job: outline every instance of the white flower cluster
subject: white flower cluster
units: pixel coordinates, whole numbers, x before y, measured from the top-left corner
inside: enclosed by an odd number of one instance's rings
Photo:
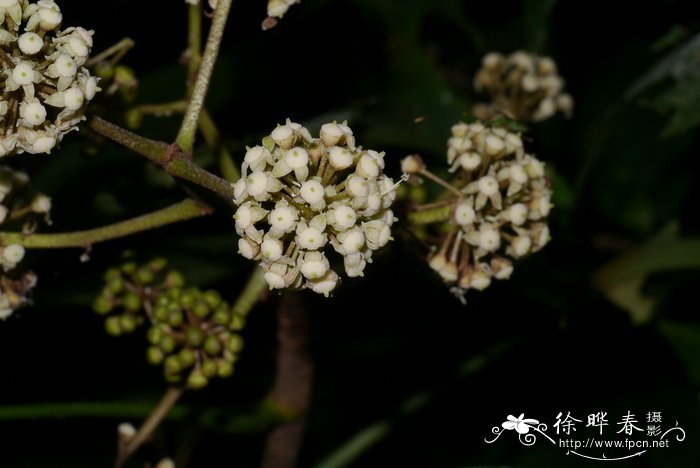
[[[0,0],[0,76],[4,83],[0,97],[0,157],[16,153],[50,153],[66,133],[77,128],[77,124],[83,120],[86,106],[100,89],[97,81],[84,66],[93,45],[92,32],[79,27],[60,28],[63,19],[58,5],[52,0],[40,0],[36,3],[31,3],[27,0]]]
[[[441,247],[433,252],[429,260],[430,266],[439,273],[446,282],[455,284],[462,292],[471,289],[483,290],[490,285],[492,278],[508,279],[513,271],[512,259],[517,259],[539,250],[549,241],[550,235],[546,220],[551,208],[551,191],[545,175],[544,164],[533,156],[525,153],[521,136],[502,128],[490,128],[480,123],[468,124],[460,123],[452,127],[452,136],[448,141],[448,160],[451,172],[459,171],[459,184],[456,188],[463,195],[454,197],[449,205],[453,227]]]
[[[290,7],[296,4],[300,3],[300,0],[268,0],[267,11],[268,17],[273,18],[282,18],[286,14]]]
[[[395,219],[390,208],[396,196],[393,180],[383,174],[384,165],[383,154],[356,146],[352,130],[344,123],[328,123],[321,127],[320,138],[314,139],[305,127],[289,121],[275,128],[262,144],[248,149],[242,167],[242,177],[235,185],[235,202],[239,207],[234,217],[239,240],[239,253],[248,259],[260,260],[270,289],[305,288],[327,295],[338,286],[339,276],[332,268],[326,253],[331,248],[343,257],[345,273],[350,277],[362,276],[366,264],[371,261],[373,251],[382,247],[391,239],[391,227]]]
[[[573,100],[571,96],[563,92],[564,80],[558,75],[556,63],[550,57],[542,57],[522,51],[518,51],[506,57],[499,53],[492,52],[483,57],[481,69],[475,74],[474,85],[477,92],[488,94],[492,101],[490,106],[481,105],[474,110],[479,118],[488,118],[493,110],[503,112],[509,117],[519,121],[543,121],[561,110],[568,118],[573,110]]]

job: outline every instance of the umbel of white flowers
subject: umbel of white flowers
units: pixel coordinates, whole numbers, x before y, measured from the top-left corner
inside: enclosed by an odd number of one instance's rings
[[[53,0],[41,0],[33,4],[27,0],[0,0],[0,78],[3,82],[0,98],[0,157],[16,153],[50,153],[67,132],[77,129],[77,124],[85,119],[84,112],[87,105],[100,90],[97,79],[83,66],[87,60],[93,44],[92,32],[79,27],[61,28],[63,18],[58,5]]]
[[[508,117],[521,122],[546,120],[560,110],[569,118],[573,110],[573,98],[563,91],[565,82],[558,73],[556,63],[551,58],[538,56],[524,51],[517,51],[507,56],[492,51],[483,57],[482,66],[475,75],[474,84],[476,91],[488,95],[491,100],[491,104],[479,104],[475,106],[474,113],[478,117],[485,120],[495,117],[494,113],[505,113]]]
[[[513,261],[539,250],[546,245],[550,238],[547,220],[551,206],[551,191],[545,175],[544,164],[533,156],[525,153],[520,135],[502,128],[492,128],[479,123],[470,124],[460,123],[452,126],[452,135],[448,142],[448,158],[449,170],[457,175],[453,183],[454,193],[445,203],[450,215],[445,235],[429,256],[429,264],[448,283],[454,285],[458,294],[470,289],[483,290],[491,284],[492,279],[508,279],[513,271]],[[402,160],[403,171],[417,174],[425,169],[422,161],[414,155]]]
[[[332,268],[328,254],[334,251],[343,258],[345,273],[350,277],[362,276],[367,263],[371,262],[373,252],[391,241],[391,227],[395,219],[390,207],[396,197],[395,182],[383,174],[384,154],[356,146],[352,130],[344,123],[327,123],[321,127],[320,138],[313,138],[307,128],[289,121],[277,127],[257,146],[248,149],[242,167],[242,177],[235,185],[235,202],[239,207],[234,217],[237,232],[241,237],[238,244],[240,254],[249,259],[259,260],[265,271],[265,280],[271,289],[309,289],[327,296],[339,284],[339,276]]]

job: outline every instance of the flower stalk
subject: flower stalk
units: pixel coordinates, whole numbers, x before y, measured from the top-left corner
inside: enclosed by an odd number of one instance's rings
[[[0,232],[0,245],[20,244],[26,248],[41,249],[66,248],[74,247],[79,248],[86,248],[94,244],[134,234],[177,222],[186,220],[209,214],[213,210],[205,204],[190,199],[187,199],[163,209],[128,220],[107,226],[83,231],[51,234],[26,234],[6,232]]]

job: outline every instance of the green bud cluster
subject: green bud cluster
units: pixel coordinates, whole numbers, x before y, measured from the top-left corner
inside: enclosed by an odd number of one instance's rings
[[[163,365],[165,376],[168,381],[174,383],[184,381],[190,387],[195,389],[204,388],[213,377],[229,377],[233,372],[234,365],[243,346],[242,337],[237,333],[244,327],[245,317],[234,313],[230,305],[214,290],[202,291],[197,288],[173,288],[158,298],[152,313],[153,323],[148,331],[147,338],[151,345],[147,352],[148,361],[155,365]]]
[[[176,270],[168,270],[166,259],[156,259],[144,265],[128,262],[107,271],[104,278],[106,283],[92,305],[97,314],[106,315],[105,328],[108,334],[117,336],[133,332],[141,325],[150,324],[146,336],[150,345],[147,351],[147,360],[154,365],[162,365],[166,379],[170,383],[185,382],[189,388],[202,389],[213,377],[227,377],[233,374],[234,364],[243,346],[242,337],[237,333],[245,326],[245,316],[234,313],[231,306],[214,290],[203,291],[194,287],[187,287],[183,275]]]
[[[93,308],[98,314],[106,315],[105,326],[107,333],[113,336],[118,336],[132,332],[145,323],[146,317],[153,308],[154,301],[163,293],[174,287],[183,287],[184,279],[180,273],[174,270],[166,272],[167,260],[158,258],[144,265],[139,265],[134,262],[127,262],[116,268],[109,269],[104,276],[104,286],[93,302]]]

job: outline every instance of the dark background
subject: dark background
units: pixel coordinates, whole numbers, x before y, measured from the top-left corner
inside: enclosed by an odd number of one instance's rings
[[[303,0],[273,31],[260,32],[266,2],[235,2],[208,103],[236,158],[288,116],[316,131],[325,120],[348,119],[360,145],[387,151],[387,172],[397,177],[402,156],[419,151],[434,168],[443,164],[450,125],[466,117],[474,99],[470,82],[484,52],[526,49],[554,57],[576,103],[574,119],[555,118],[531,127],[529,148],[552,169],[556,208],[551,216],[552,242],[543,252],[517,264],[514,278],[468,296],[468,306],[461,306],[423,261],[424,252],[402,230],[367,270],[364,280],[347,280],[331,300],[304,294],[313,319],[314,395],[300,466],[315,466],[342,448],[352,455],[353,466],[455,467],[460,466],[596,466],[540,439],[533,447],[523,447],[510,432],[490,446],[483,441],[510,414],[535,418],[551,426],[560,411],[584,420],[589,412],[608,411],[608,438],[618,439],[616,422],[630,410],[645,428],[647,411],[662,411],[664,429],[677,423],[686,430],[687,439],[615,466],[654,467],[699,467],[700,328],[697,299],[700,260],[698,210],[698,125],[700,121],[700,50],[694,2],[652,0],[616,12],[609,2],[407,0]],[[119,262],[127,248],[143,259],[165,254],[196,285],[215,288],[232,301],[254,265],[237,256],[231,213],[222,207],[214,216],[95,246],[87,263],[80,262],[81,251],[31,251],[24,262],[40,275],[33,304],[0,325],[0,467],[109,467],[115,454],[117,423],[141,421],[166,387],[159,369],[146,364],[143,334],[116,339],[103,333],[103,320],[89,309],[104,269]],[[258,466],[266,432],[257,408],[272,384],[275,350],[275,307],[280,299],[273,295],[253,311],[244,335],[247,343],[234,377],[185,396],[173,417],[129,467],[175,455],[193,467]],[[2,162],[30,172],[36,187],[54,198],[54,232],[88,228],[135,216],[183,198],[183,191],[137,155],[106,144],[89,156],[87,139],[72,134],[52,156],[17,156]],[[66,23],[95,29],[95,52],[129,35],[138,44],[123,61],[135,69],[140,82],[137,102],[164,102],[184,95],[185,74],[177,59],[186,46],[185,1],[124,2],[60,2]],[[146,120],[139,133],[168,141],[177,133],[178,120]],[[641,292],[621,304],[608,299],[627,284],[639,285]],[[376,440],[365,449],[344,445],[359,433]],[[197,160],[216,169],[207,150],[198,147]],[[671,63],[654,76],[649,73],[664,59]],[[580,424],[578,438],[593,435]],[[635,248],[657,242],[640,254]]]

